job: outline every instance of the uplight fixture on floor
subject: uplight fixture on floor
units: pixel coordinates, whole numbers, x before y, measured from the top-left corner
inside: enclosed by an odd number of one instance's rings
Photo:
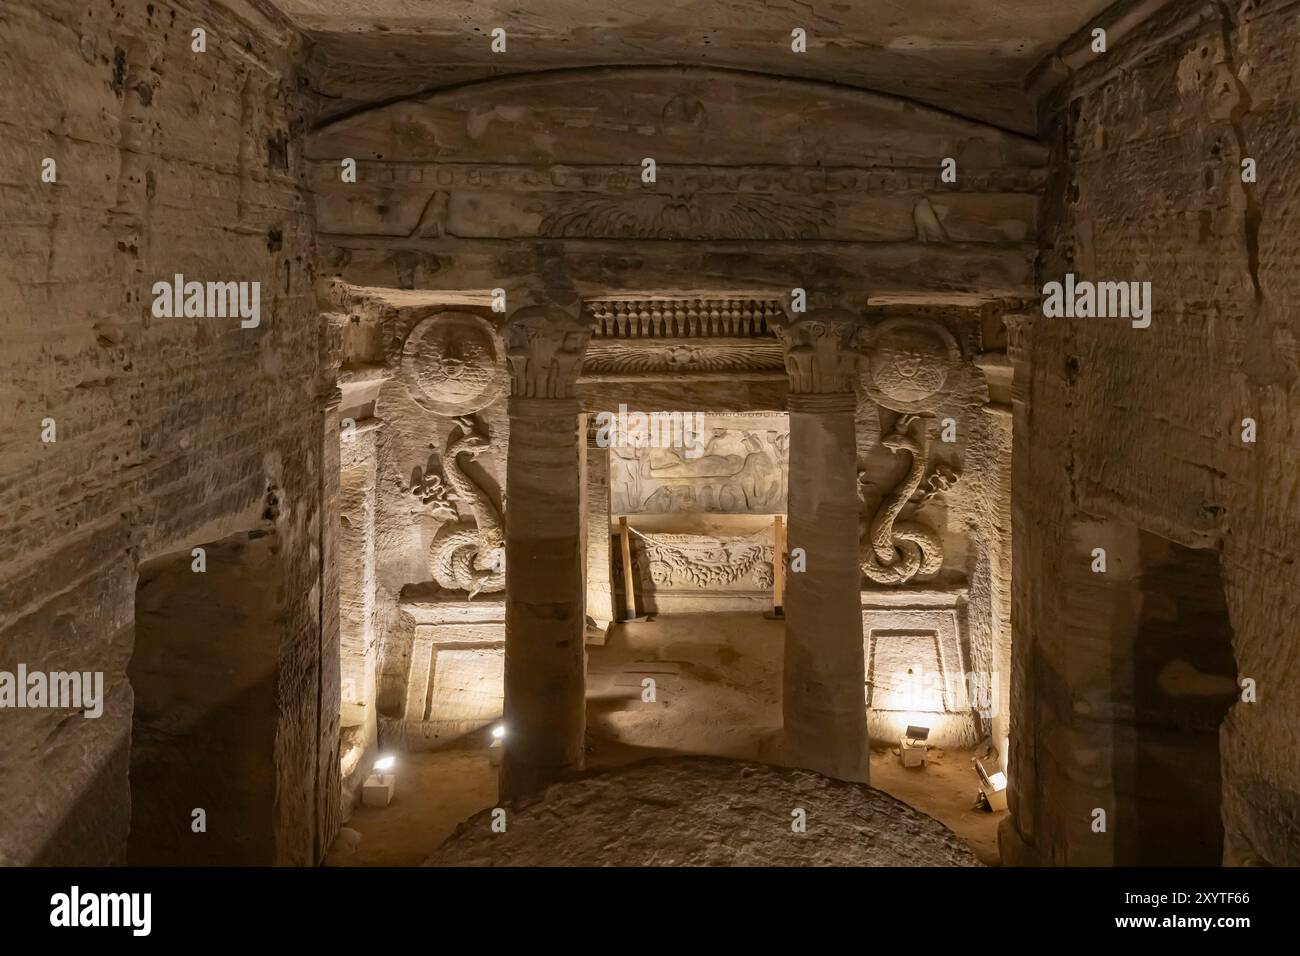
[[[900,760],[903,767],[925,767],[927,763],[928,744],[926,742],[931,728],[915,725],[908,725],[900,741]]]
[[[492,740],[489,746],[489,763],[493,766],[499,766],[501,762],[503,753],[503,743],[506,732],[506,727],[504,723],[500,723],[492,728],[491,733]]]
[[[362,802],[365,806],[386,808],[391,802],[395,787],[395,775],[392,771],[395,766],[396,758],[392,755],[387,755],[376,760],[371,773],[365,781],[362,790]]]
[[[975,759],[975,766],[980,781],[980,793],[984,803],[990,811],[995,812],[1007,810],[1007,779],[1005,773],[996,769],[991,774],[986,768],[981,760]]]

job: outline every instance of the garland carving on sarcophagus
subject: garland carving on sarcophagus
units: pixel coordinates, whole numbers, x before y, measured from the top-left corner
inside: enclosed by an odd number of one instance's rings
[[[771,589],[773,581],[773,549],[768,531],[764,530],[748,536],[724,537],[689,534],[637,534],[636,567],[642,587],[653,589],[691,588],[700,590],[729,588],[748,583],[757,590]]]

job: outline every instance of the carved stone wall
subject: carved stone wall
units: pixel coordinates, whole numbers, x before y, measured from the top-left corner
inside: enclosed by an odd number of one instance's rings
[[[858,452],[862,515],[864,639],[871,706],[867,719],[872,738],[896,743],[910,712],[915,722],[932,728],[933,740],[945,746],[969,746],[988,735],[1005,761],[1010,635],[1004,607],[1010,577],[1004,558],[1010,541],[1008,464],[1011,452],[1009,415],[989,403],[989,386],[973,359],[1002,346],[996,310],[898,306],[869,311],[857,341],[866,354],[859,367]],[[909,668],[914,672],[909,681],[897,682]]]
[[[1107,54],[1133,66],[1120,71],[1098,62],[1079,71],[1053,113],[1062,163],[1048,195],[1042,283],[1074,273],[1083,280],[1151,281],[1153,309],[1150,328],[1134,329],[1129,321],[1036,318],[1017,329],[1031,374],[1022,391],[1032,426],[1015,439],[1017,676],[1015,753],[1010,781],[1014,848],[1043,863],[1124,861],[1126,849],[1116,833],[1104,843],[1087,825],[1087,808],[1121,804],[1142,791],[1121,771],[1134,742],[1148,733],[1137,713],[1114,705],[1112,669],[1104,664],[1119,635],[1086,641],[1087,630],[1105,609],[1078,610],[1078,568],[1102,542],[1090,521],[1074,541],[1070,531],[1090,514],[1191,549],[1208,549],[1229,614],[1237,677],[1257,680],[1258,702],[1235,701],[1214,741],[1221,752],[1221,811],[1227,863],[1300,864],[1300,661],[1295,623],[1300,613],[1300,498],[1295,481],[1300,432],[1295,303],[1300,287],[1295,238],[1300,227],[1293,159],[1300,147],[1295,79],[1296,11],[1290,3],[1269,1],[1246,5],[1174,4]],[[1258,184],[1243,182],[1242,162],[1258,160]],[[1242,441],[1246,418],[1257,423],[1256,442]],[[1081,738],[1098,744],[1084,753],[1075,746]]]
[[[377,693],[380,732],[414,747],[446,742],[466,726],[451,703],[429,706],[434,646],[463,639],[452,611],[465,604],[490,609],[504,587],[502,490],[509,425],[506,407],[509,379],[500,316],[490,312],[397,305],[363,291],[343,288],[339,293],[358,330],[340,374],[360,396],[373,395],[373,415],[385,425],[375,436],[374,595],[375,638],[378,642]],[[408,698],[411,693],[412,655],[425,659],[425,668],[415,667],[416,682],[424,681],[425,714],[406,727]],[[501,616],[497,611],[496,634],[484,644],[469,643],[472,651],[500,647]],[[490,610],[469,611],[470,620]],[[432,608],[447,605],[442,617]],[[482,654],[465,659],[482,662]]]
[[[332,347],[313,290],[314,226],[299,137],[307,104],[299,96],[301,38],[264,5],[227,3],[5,0],[0,18],[4,251],[0,261],[2,454],[0,564],[0,645],[5,669],[103,671],[105,713],[91,721],[54,709],[3,710],[0,751],[0,865],[98,866],[124,863],[131,815],[128,757],[134,707],[129,679],[138,564],[244,531],[275,531],[287,600],[276,629],[255,635],[274,647],[285,689],[274,712],[276,863],[311,866],[332,836],[337,810],[338,701],[327,679],[338,666],[337,636],[328,614],[334,551],[321,549],[334,527],[326,436],[337,446],[337,424],[325,418],[334,369],[320,359]],[[151,284],[180,272],[189,280],[261,283],[261,315],[256,329],[225,318],[152,318]],[[192,52],[190,28],[201,23],[207,31],[207,53]],[[44,159],[57,161],[57,182],[42,181]],[[56,425],[56,441],[41,441],[42,420]],[[267,509],[268,491],[281,506]]]
[[[927,291],[978,298],[1030,294],[1036,201],[1047,153],[1030,138],[899,100],[839,86],[702,69],[627,67],[510,77],[393,102],[327,122],[307,137],[325,270],[364,286],[485,291],[534,273],[591,295],[681,288],[789,290],[792,261],[807,285],[846,291],[870,274],[873,293]],[[941,181],[939,159],[954,157],[962,170],[956,183]],[[344,157],[357,160],[356,182],[342,182],[339,166]],[[641,181],[641,158],[657,162],[655,182]]]

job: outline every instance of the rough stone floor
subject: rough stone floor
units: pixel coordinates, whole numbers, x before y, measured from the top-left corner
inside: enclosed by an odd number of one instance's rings
[[[639,625],[614,627],[605,646],[590,646],[588,693],[589,769],[618,766],[647,758],[687,753],[766,761],[773,759],[780,722],[779,690],[782,625],[752,613],[664,617]],[[496,804],[496,768],[490,765],[485,751],[450,751],[401,754],[397,793],[391,806],[383,809],[357,808],[347,826],[362,834],[356,852],[342,860],[357,865],[420,865],[467,817]],[[1003,815],[975,809],[976,780],[968,752],[934,751],[925,770],[905,769],[886,747],[872,751],[870,772],[873,786],[934,817],[953,831],[984,864],[998,863],[996,828]],[[643,702],[641,680],[648,675],[655,680],[655,702]]]
[[[503,833],[494,831],[493,817],[503,811],[486,809],[464,823],[431,857],[429,865],[474,865],[837,866],[979,866],[969,847],[941,823],[874,788],[832,780],[809,771],[704,757],[666,757],[647,761],[551,786],[538,798],[509,809]]]

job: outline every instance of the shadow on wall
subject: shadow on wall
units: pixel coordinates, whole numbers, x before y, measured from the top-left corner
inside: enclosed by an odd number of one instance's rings
[[[130,751],[131,825],[127,856],[130,865],[269,865],[275,862],[274,817],[276,774],[274,763],[277,657],[285,610],[285,590],[277,537],[272,533],[241,533],[203,547],[201,557],[189,551],[165,556],[141,566],[136,597],[136,635],[128,675],[135,697]]]
[[[78,855],[78,848],[94,844],[98,834],[88,833],[88,829],[101,826],[104,794],[116,792],[121,780],[126,776],[130,741],[124,735],[92,781],[81,792],[76,804],[72,806],[56,830],[45,843],[41,851],[30,863],[34,866],[72,866],[85,865]],[[120,855],[120,843],[116,852]]]
[[[1120,865],[1219,866],[1223,855],[1222,797],[1219,728],[1238,694],[1231,628],[1217,550],[1188,548],[1138,530],[1140,608],[1135,629],[1118,634],[1113,662],[1115,687],[1121,699],[1131,699],[1131,724],[1115,723],[1114,772],[1118,812],[1115,821],[1115,863]]]

